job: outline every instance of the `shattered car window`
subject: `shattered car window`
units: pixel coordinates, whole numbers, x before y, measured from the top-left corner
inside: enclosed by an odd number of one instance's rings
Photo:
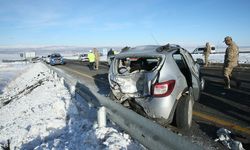
[[[154,71],[156,69],[160,62],[160,58],[152,57],[126,57],[128,58],[124,58],[118,59],[118,73],[121,74],[130,73],[143,72],[147,72]]]

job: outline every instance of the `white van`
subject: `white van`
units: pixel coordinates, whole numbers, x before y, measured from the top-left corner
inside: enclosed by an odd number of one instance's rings
[[[205,46],[200,46],[202,47],[198,47],[191,53],[194,54],[203,54],[204,52]],[[211,53],[215,53],[216,51],[215,50],[215,46],[211,46]]]

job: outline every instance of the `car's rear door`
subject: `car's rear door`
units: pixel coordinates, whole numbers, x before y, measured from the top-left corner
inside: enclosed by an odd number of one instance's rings
[[[195,100],[198,100],[199,98],[201,89],[200,88],[199,70],[197,65],[198,65],[193,59],[190,53],[185,50],[184,50],[179,51],[181,52],[185,59],[187,63],[191,73],[192,79],[192,83],[194,95]]]

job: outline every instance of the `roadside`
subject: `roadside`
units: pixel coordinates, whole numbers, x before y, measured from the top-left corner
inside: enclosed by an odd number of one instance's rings
[[[99,128],[96,122],[96,109],[87,105],[84,101],[76,101],[60,81],[54,78],[47,67],[40,63],[36,63],[22,73],[14,80],[10,83],[1,98],[0,100],[3,101],[2,97],[3,97],[9,101],[0,110],[0,146],[12,149],[146,149],[141,145],[135,141],[127,134],[123,132],[116,126],[109,122],[107,126]],[[8,141],[10,142],[8,147]]]
[[[88,67],[86,65],[88,64],[79,63],[70,61],[63,66],[56,66],[55,69],[62,72],[64,74],[70,75],[73,78],[83,83],[87,83],[88,87],[90,88],[92,92],[97,92],[103,95],[108,94],[109,92],[109,85],[107,79],[107,66],[103,65],[98,71],[89,71]],[[209,134],[206,133],[208,130],[205,129],[213,127],[207,125],[207,126],[199,121],[194,120],[193,123],[191,130],[188,132],[182,133],[178,131],[172,126],[170,126],[166,127],[170,129],[174,132],[194,143],[198,143],[196,144],[201,145],[206,149],[224,149],[225,147],[221,144],[218,142],[213,142],[216,137],[216,129],[220,129],[218,127],[214,128],[209,132],[214,132]]]

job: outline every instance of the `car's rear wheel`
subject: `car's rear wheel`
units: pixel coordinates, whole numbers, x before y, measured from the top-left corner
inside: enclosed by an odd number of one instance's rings
[[[190,128],[192,123],[192,119],[193,105],[194,101],[193,103],[193,97],[191,93],[187,93],[189,94],[184,94],[179,100],[178,105],[177,103],[176,114],[176,124],[177,128],[184,130],[186,130]]]

